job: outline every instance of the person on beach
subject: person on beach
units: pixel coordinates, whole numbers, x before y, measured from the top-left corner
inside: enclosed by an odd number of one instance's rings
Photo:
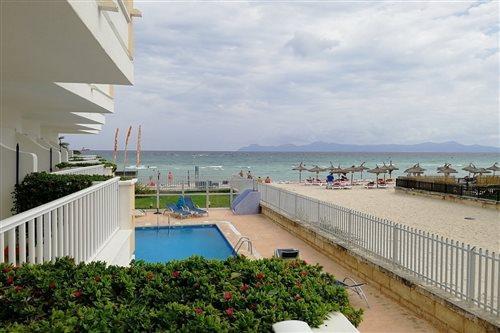
[[[269,183],[267,184],[271,183],[271,180],[269,176],[267,176],[265,180],[265,183]]]
[[[243,170],[240,170],[239,175],[240,177],[244,177],[244,175]]]
[[[247,179],[253,179],[253,176],[252,176],[250,171],[248,171],[247,174]]]
[[[261,177],[260,176],[257,178],[257,182],[259,183],[262,183],[263,181]]]
[[[169,170],[167,177],[168,181],[168,185],[171,186],[173,185],[173,173],[170,171]]]
[[[334,177],[332,172],[330,172],[326,179],[327,180],[327,184],[333,184],[334,181]]]

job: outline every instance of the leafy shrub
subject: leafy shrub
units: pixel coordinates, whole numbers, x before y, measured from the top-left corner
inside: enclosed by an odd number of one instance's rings
[[[152,194],[156,193],[156,190],[152,189],[150,189],[147,185],[137,182],[135,185],[135,194]]]
[[[104,164],[104,166],[108,168],[110,167],[112,168],[112,172],[115,172],[117,168],[117,165],[115,163],[107,161],[105,161]]]
[[[79,156],[72,156],[74,157],[70,157],[69,160],[72,161],[84,161],[84,158]]]
[[[103,164],[101,163],[74,163],[63,162],[56,164],[56,168],[60,169],[71,168],[82,167],[93,166]]]
[[[73,154],[76,155],[81,155],[81,151],[77,150],[73,150]]]
[[[33,208],[89,187],[96,181],[104,181],[112,178],[111,176],[93,175],[61,175],[42,172],[28,174],[18,186],[17,184],[13,193],[14,203],[12,211],[16,214]]]
[[[107,266],[101,262],[75,265],[71,258],[62,258],[53,263],[37,265],[26,264],[16,268],[0,263],[0,319],[6,331],[29,332],[59,331],[134,332],[160,332],[270,332],[272,323],[291,319],[304,320],[312,326],[319,326],[331,311],[342,311],[355,326],[360,324],[362,312],[351,307],[345,289],[334,284],[334,277],[322,271],[321,267],[308,265],[301,261],[286,261],[278,259],[249,260],[243,257],[232,258],[222,261],[192,257],[186,260],[159,264],[133,262],[130,267]]]

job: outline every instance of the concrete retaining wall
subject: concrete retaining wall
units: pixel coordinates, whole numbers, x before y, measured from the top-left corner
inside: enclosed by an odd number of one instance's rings
[[[399,193],[411,195],[415,195],[427,197],[444,200],[467,205],[484,208],[493,209],[500,211],[500,202],[497,201],[478,198],[461,196],[456,195],[437,192],[434,192],[416,189],[412,189],[399,187],[395,187],[396,193]]]
[[[474,333],[479,332],[500,332],[500,323],[499,319],[488,314],[479,313],[475,307],[464,307],[464,302],[451,300],[449,294],[437,288],[422,285],[414,278],[400,272],[396,269],[375,258],[367,259],[354,251],[330,239],[326,236],[278,213],[262,204],[262,214],[325,254],[351,272],[364,280],[382,293],[395,300],[419,316],[429,321],[441,331],[448,332]]]

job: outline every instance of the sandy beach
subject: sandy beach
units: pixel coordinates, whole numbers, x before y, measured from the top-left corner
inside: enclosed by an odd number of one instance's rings
[[[433,233],[459,241],[494,251],[500,251],[500,214],[496,210],[477,207],[431,198],[417,196],[400,193],[396,193],[393,188],[368,190],[357,186],[350,190],[327,190],[323,187],[317,186],[305,186],[301,184],[272,184],[275,186],[308,196],[390,220],[399,223]]]

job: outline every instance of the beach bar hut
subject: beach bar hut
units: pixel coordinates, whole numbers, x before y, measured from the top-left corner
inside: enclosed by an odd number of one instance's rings
[[[418,163],[413,166],[412,167],[405,170],[404,173],[408,174],[408,176],[415,175],[413,176],[418,176],[423,174],[426,169],[420,167],[419,163]]]
[[[296,166],[291,169],[299,172],[299,184],[301,181],[301,175],[302,171],[304,171],[308,169],[306,168],[304,163],[302,162],[297,166]]]

